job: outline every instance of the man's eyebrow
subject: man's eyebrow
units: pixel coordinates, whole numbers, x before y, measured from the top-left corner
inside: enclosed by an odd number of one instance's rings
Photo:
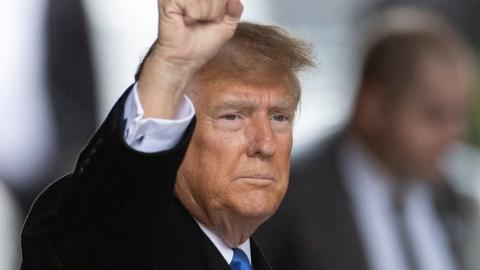
[[[293,99],[289,99],[287,100],[286,100],[279,102],[278,103],[273,105],[272,108],[276,109],[285,110],[294,110],[297,106],[297,101],[296,103]]]
[[[244,100],[227,100],[211,108],[212,111],[216,112],[229,109],[236,109],[238,110],[251,109],[257,106],[258,106],[258,102],[255,100],[248,101]],[[292,99],[291,101],[290,99],[288,100],[281,101],[276,103],[271,106],[270,110],[295,110],[296,106],[296,102]]]
[[[238,100],[227,100],[223,102],[212,107],[212,111],[216,112],[229,109],[247,109],[255,107],[257,105],[256,102],[252,101]]]
[[[254,101],[236,100],[227,100],[216,106],[217,107],[249,107],[254,106],[256,105]]]

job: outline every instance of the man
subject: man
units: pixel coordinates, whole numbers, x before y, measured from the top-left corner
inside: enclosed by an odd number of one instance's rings
[[[315,147],[292,164],[292,175],[288,194],[276,215],[259,230],[257,237],[275,269],[370,269],[374,270],[435,269],[461,269],[461,250],[463,227],[464,202],[451,188],[442,171],[442,160],[450,146],[460,137],[465,123],[472,80],[471,58],[468,49],[456,32],[431,13],[406,9],[386,10],[375,23],[376,32],[366,54],[361,75],[358,94],[350,122],[344,131],[325,145]]]
[[[2,2],[0,12],[0,24],[6,26],[2,35],[9,38],[2,43],[0,54],[0,80],[3,86],[0,92],[0,114],[7,116],[0,119],[0,125],[9,132],[0,132],[0,175],[20,204],[21,215],[25,216],[35,197],[52,179],[63,175],[71,169],[78,153],[97,127],[96,90],[90,39],[83,2],[75,0],[20,0],[9,2]]]
[[[288,182],[290,152],[292,144],[292,123],[300,92],[296,71],[312,64],[308,47],[300,41],[291,38],[278,28],[238,22],[244,7],[239,0],[218,1],[214,0],[195,1],[171,0],[159,2],[159,33],[156,41],[140,69],[137,83],[117,103],[105,122],[81,154],[74,172],[50,186],[37,200],[30,213],[22,234],[23,269],[253,269],[271,269],[250,235],[256,228],[273,214],[285,194]],[[185,94],[193,100],[194,109]],[[192,120],[194,110],[197,116]]]

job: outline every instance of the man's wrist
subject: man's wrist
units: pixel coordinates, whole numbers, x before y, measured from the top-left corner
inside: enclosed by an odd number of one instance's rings
[[[170,119],[174,116],[178,104],[186,90],[188,83],[193,75],[193,69],[188,65],[182,66],[180,61],[176,63],[167,57],[158,52],[159,48],[155,48],[151,55],[145,61],[144,67],[138,81],[139,97],[144,108],[146,117]]]
[[[147,153],[163,151],[173,148],[180,140],[183,134],[194,117],[195,111],[194,107],[190,100],[187,96],[183,95],[173,119],[162,119],[145,117],[143,107],[139,99],[138,92],[138,84],[135,84],[125,103],[124,117],[126,121],[124,133],[124,139],[127,144],[134,149],[141,152]]]

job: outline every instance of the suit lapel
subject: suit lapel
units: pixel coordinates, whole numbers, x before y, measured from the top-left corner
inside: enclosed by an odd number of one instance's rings
[[[170,219],[176,240],[183,247],[181,252],[184,252],[190,256],[189,260],[199,262],[195,265],[195,269],[218,270],[230,270],[230,267],[221,254],[210,240],[203,232],[195,221],[179,202],[176,198],[170,208]],[[251,246],[252,262],[254,270],[272,270],[264,255],[257,245],[254,239],[251,237]],[[194,267],[190,262],[188,267],[184,269],[194,269],[189,267]]]
[[[191,216],[184,208],[177,199],[174,199],[170,208],[169,216],[171,232],[180,248],[180,252],[185,254],[178,254],[182,261],[178,263],[183,267],[179,268],[182,269],[230,270],[230,267],[221,254],[207,236],[203,232],[195,221]]]
[[[368,269],[367,259],[355,219],[351,199],[347,192],[345,175],[342,173],[340,151],[346,134],[341,133],[325,145],[325,151],[321,151],[305,164],[299,166],[305,166],[304,169],[300,174],[304,176],[305,172],[310,183],[301,190],[301,194],[308,194],[313,198],[318,195],[322,200],[313,199],[312,202],[317,204],[312,208],[316,210],[311,214],[314,218],[306,222],[311,222],[315,225],[309,227],[312,233],[312,237],[316,235],[316,239],[311,238],[309,241],[316,241],[321,244],[315,246],[323,251],[313,255],[318,257],[319,263],[327,269],[351,269],[364,270]],[[320,166],[320,171],[311,170]],[[305,181],[302,176],[296,178]],[[320,233],[313,231],[317,229]],[[344,259],[348,256],[348,260]],[[319,147],[311,149],[318,149]]]
[[[330,149],[332,158],[331,165],[334,169],[332,172],[332,177],[327,178],[330,183],[332,190],[335,190],[335,195],[339,198],[335,204],[335,208],[338,213],[332,215],[337,215],[338,221],[339,224],[331,224],[331,228],[338,231],[332,235],[339,237],[342,237],[342,245],[337,246],[339,249],[335,251],[337,255],[343,252],[348,252],[350,260],[343,260],[343,257],[339,257],[340,261],[334,262],[343,265],[345,269],[351,268],[354,264],[356,269],[360,270],[364,269],[368,269],[368,260],[358,227],[357,223],[354,217],[355,213],[354,212],[352,198],[347,194],[346,177],[341,168],[340,147],[345,138],[346,134],[340,134],[336,141],[333,142]]]
[[[263,253],[259,248],[256,242],[252,237],[250,242],[251,248],[252,261],[253,269],[256,270],[270,270],[272,269],[270,265],[266,259]]]

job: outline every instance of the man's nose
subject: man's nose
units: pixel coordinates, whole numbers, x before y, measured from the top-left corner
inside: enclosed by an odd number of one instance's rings
[[[248,156],[252,157],[256,156],[265,157],[269,157],[273,155],[276,151],[277,147],[274,131],[273,131],[270,119],[269,120],[267,116],[263,119],[254,119],[248,129],[249,143],[247,153]]]

